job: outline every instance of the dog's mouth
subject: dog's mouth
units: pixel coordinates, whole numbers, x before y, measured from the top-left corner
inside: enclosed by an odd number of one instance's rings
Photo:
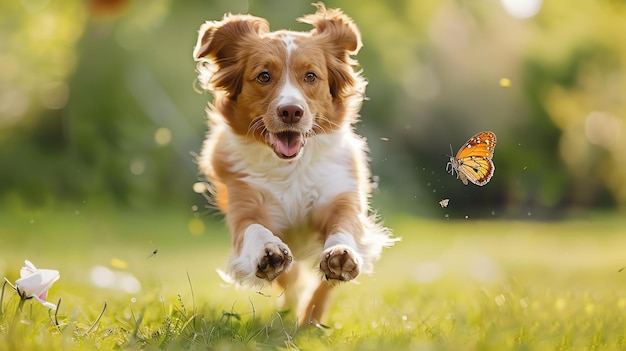
[[[283,159],[292,159],[298,156],[306,142],[306,138],[303,133],[292,131],[281,131],[283,132],[269,133],[269,143],[276,155]]]

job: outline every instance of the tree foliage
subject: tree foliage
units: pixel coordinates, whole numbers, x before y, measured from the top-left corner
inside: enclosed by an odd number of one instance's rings
[[[380,203],[427,215],[439,215],[438,200],[451,197],[458,213],[518,216],[534,211],[548,215],[570,209],[626,208],[626,100],[623,93],[626,89],[626,5],[619,1],[543,2],[538,15],[522,19],[513,17],[497,0],[474,2],[442,1],[337,1],[327,1],[327,7],[340,7],[354,19],[362,32],[364,47],[357,57],[369,83],[358,131],[368,137],[372,154],[372,167],[381,188],[375,198]],[[220,18],[226,12],[249,12],[269,19],[273,29],[309,30],[294,19],[314,10],[307,1],[278,2],[133,0],[47,1],[26,0],[0,3],[0,164],[0,197],[6,202],[49,203],[98,199],[142,206],[174,201],[190,202],[195,200],[191,185],[199,178],[194,160],[206,129],[204,107],[210,96],[194,91],[195,69],[191,54],[200,22]],[[499,140],[494,159],[497,170],[491,183],[482,188],[466,187],[445,172],[446,154],[480,130],[494,130]],[[510,87],[499,84],[501,78],[510,80]]]

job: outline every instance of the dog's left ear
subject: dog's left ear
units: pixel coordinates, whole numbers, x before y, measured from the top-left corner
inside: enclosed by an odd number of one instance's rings
[[[315,14],[307,15],[299,19],[300,22],[307,23],[314,26],[310,33],[315,37],[318,37],[325,48],[325,52],[329,53],[328,61],[330,92],[333,97],[343,96],[351,93],[346,91],[346,88],[355,85],[354,71],[351,66],[357,63],[349,56],[356,54],[360,49],[362,45],[360,33],[353,21],[339,9],[326,9],[323,3],[313,3],[318,8]]]
[[[347,51],[348,54],[356,54],[360,49],[362,45],[360,33],[352,20],[339,9],[326,9],[323,3],[313,3],[317,8],[316,14],[307,15],[299,19],[300,22],[311,24],[315,27],[312,31],[315,34],[328,35],[331,40],[339,47]]]

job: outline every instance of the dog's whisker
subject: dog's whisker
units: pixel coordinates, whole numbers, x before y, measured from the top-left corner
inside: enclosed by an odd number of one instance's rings
[[[321,124],[316,121],[315,120],[315,123],[318,127],[320,129],[325,133],[331,133],[335,131],[334,127],[340,128],[340,125],[332,121],[331,119],[324,115],[318,114],[316,114],[315,117],[316,120],[318,119],[323,121],[327,123],[330,128],[330,130],[326,130]]]
[[[321,126],[320,126],[315,122],[314,121],[312,128],[308,131],[309,138],[315,142],[317,146],[320,146],[321,144],[320,140],[319,140],[317,131],[315,129],[317,128],[321,130],[323,130]]]
[[[261,134],[263,134],[266,129],[266,128],[263,122],[262,116],[260,116],[253,119],[249,126],[246,135],[247,139],[251,132],[254,136],[254,133],[260,128],[262,128]]]

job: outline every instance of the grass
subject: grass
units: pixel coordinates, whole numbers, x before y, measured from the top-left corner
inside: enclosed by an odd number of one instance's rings
[[[359,277],[359,284],[346,284],[336,291],[324,326],[298,330],[294,313],[277,310],[275,302],[280,292],[243,290],[224,285],[214,271],[225,264],[229,251],[229,239],[220,221],[193,213],[160,211],[137,213],[103,211],[84,206],[46,211],[3,211],[0,217],[0,274],[14,283],[25,258],[40,268],[59,269],[62,278],[51,288],[48,300],[60,304],[56,313],[29,299],[20,313],[15,314],[20,297],[7,286],[2,296],[0,322],[0,350],[399,350],[626,350],[626,302],[625,277],[626,220],[616,217],[550,222],[480,221],[432,221],[397,215],[386,220],[403,242],[385,252],[373,277]],[[98,287],[90,278],[93,269],[98,266],[137,278],[142,289],[130,292],[121,286]]]

